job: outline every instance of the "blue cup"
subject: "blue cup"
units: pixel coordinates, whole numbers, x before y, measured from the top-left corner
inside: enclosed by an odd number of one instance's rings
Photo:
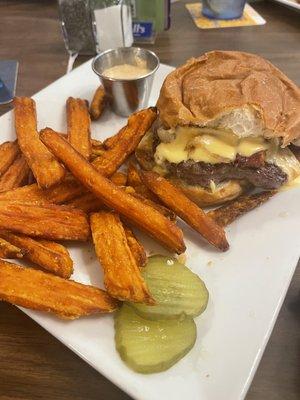
[[[212,19],[236,19],[241,17],[245,6],[246,0],[202,0],[202,14],[206,17]]]

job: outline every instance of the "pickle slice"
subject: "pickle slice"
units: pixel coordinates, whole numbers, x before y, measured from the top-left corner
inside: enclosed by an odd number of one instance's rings
[[[116,313],[115,320],[115,339],[116,347],[123,361],[132,369],[137,372],[145,374],[164,371],[172,366],[184,356],[186,355],[193,346],[197,336],[195,323],[191,318],[163,320],[146,320],[137,315],[132,307],[124,304],[120,310]]]
[[[148,259],[147,266],[143,268],[142,273],[152,296],[156,300],[156,305],[152,306],[148,306],[144,304],[133,303],[129,303],[141,317],[148,319],[164,319],[177,318],[183,315],[195,317],[201,314],[206,308],[209,296],[208,291],[203,281],[187,267],[180,263],[175,259],[169,257],[159,256],[153,256]]]

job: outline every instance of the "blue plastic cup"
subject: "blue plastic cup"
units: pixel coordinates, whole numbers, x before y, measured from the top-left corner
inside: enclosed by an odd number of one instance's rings
[[[206,17],[212,19],[236,19],[241,17],[245,6],[246,0],[202,0],[202,14]]]

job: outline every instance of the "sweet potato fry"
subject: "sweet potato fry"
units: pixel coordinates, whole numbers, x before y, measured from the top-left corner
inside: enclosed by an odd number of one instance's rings
[[[66,177],[65,181],[55,187],[43,190],[39,188],[37,184],[33,184],[25,186],[12,190],[7,191],[3,193],[0,193],[0,200],[9,200],[12,202],[23,202],[37,204],[49,204],[47,203],[59,204],[67,202],[72,199],[86,192],[83,186],[81,185],[71,176]]]
[[[48,271],[67,279],[73,274],[73,262],[69,255],[67,249],[63,246],[57,243],[34,239],[24,235],[11,233],[6,231],[1,231],[1,236],[10,243],[25,251],[24,259],[28,260]]]
[[[69,207],[50,204],[37,205],[28,203],[12,203],[9,201],[0,201],[0,229],[14,232],[24,234],[29,236],[38,237],[51,240],[79,240],[86,241],[89,237],[89,226],[86,214],[79,210],[73,209]]]
[[[93,161],[97,158],[101,156],[105,153],[106,150],[102,149],[104,148],[98,147],[92,147],[92,152],[91,156],[90,161]]]
[[[78,180],[107,206],[115,210],[124,216],[134,225],[139,227],[170,250],[179,253],[184,252],[185,248],[182,231],[173,223],[156,210],[130,195],[126,193],[123,189],[115,185],[103,176],[90,164],[68,143],[53,131],[47,130],[41,133],[41,139],[48,147],[63,163]]]
[[[128,245],[135,260],[138,267],[142,267],[146,264],[147,260],[147,258],[145,250],[141,243],[138,240],[134,234],[131,229],[130,229],[124,225],[124,229],[127,240]]]
[[[108,313],[114,311],[117,307],[117,301],[109,296],[106,292],[100,289],[73,281],[64,279],[47,273],[30,268],[26,268],[0,260],[0,300],[5,301],[18,306],[41,311],[51,312],[64,319],[75,319],[80,317],[98,313]]]
[[[103,155],[106,150],[103,145],[102,142],[95,139],[92,139],[92,153],[90,159],[92,161],[93,161],[98,157]]]
[[[24,156],[20,154],[15,160],[4,174],[0,178],[0,192],[14,189],[23,185],[27,181],[30,170]]]
[[[102,142],[99,140],[94,138],[90,138],[91,145],[93,150],[94,148],[98,150],[102,149],[102,151],[105,151],[105,149]],[[59,133],[64,139],[68,140],[68,134],[67,134],[60,132],[56,132]]]
[[[104,147],[102,141],[94,138],[89,139],[91,140],[92,147],[96,149],[100,149],[100,148],[104,150]]]
[[[135,189],[133,187],[129,186],[126,186],[123,188],[126,193],[131,195],[136,194]]]
[[[67,256],[70,257],[69,253],[66,247],[56,242],[50,241],[43,239],[34,239],[40,243],[44,246],[56,252]]]
[[[104,149],[107,150],[111,149],[119,140],[122,136],[125,129],[126,129],[126,125],[125,127],[122,127],[115,135],[111,136],[104,140],[103,145]]]
[[[105,207],[102,201],[97,198],[93,193],[87,192],[89,193],[84,193],[75,198],[71,200],[66,202],[65,204],[74,208],[76,208],[88,213],[94,212],[102,209]],[[126,179],[127,179],[126,175],[120,172],[116,172],[111,178],[111,181],[114,183],[118,186],[122,186],[126,184]]]
[[[93,161],[92,160],[92,165],[104,176],[109,177],[113,175],[119,168],[125,160],[130,154],[124,150],[123,154],[121,156],[119,145],[116,153],[115,147],[108,151],[100,151],[100,155],[96,157],[92,157]],[[40,137],[46,132],[52,132],[56,134],[65,140],[64,135],[54,131],[48,127],[40,131]],[[131,152],[129,148],[127,150]]]
[[[97,211],[105,208],[104,203],[92,193],[88,192],[81,195],[63,204],[71,207],[79,209],[85,212],[85,213],[89,213]],[[135,192],[133,188],[127,186],[122,189],[134,197],[138,199],[143,203],[154,208],[166,217],[172,221],[176,221],[176,214],[172,211],[166,207],[159,203],[157,203],[149,199],[144,197],[138,193]]]
[[[137,198],[142,202],[154,208],[162,214],[172,221],[176,221],[176,215],[173,211],[159,203],[157,203],[154,201],[141,195],[141,194],[134,192],[131,195]]]
[[[161,203],[161,201],[158,197],[157,195],[156,195],[148,189],[146,185],[142,184],[134,187],[135,192],[143,197],[148,199],[158,204],[159,203]]]
[[[95,168],[104,176],[109,177],[115,173],[128,157],[132,154],[144,135],[151,126],[156,117],[156,108],[149,108],[138,112],[129,117],[128,122],[120,137],[109,150],[105,151],[102,155],[94,159],[92,163]],[[46,132],[55,132],[50,128],[45,128],[40,133],[41,137]],[[59,135],[56,131],[55,133]]]
[[[130,162],[128,166],[127,175],[127,185],[132,187],[134,188],[136,193],[137,193],[145,198],[152,200],[153,202],[160,203],[160,202],[159,198],[144,185],[139,174],[139,171],[136,165],[132,162]]]
[[[108,292],[111,296],[123,301],[142,302],[150,304],[154,303],[139,269],[129,247],[126,236],[125,231],[118,215],[112,212],[104,211],[92,214],[90,220],[93,240],[97,256],[102,266],[104,273],[104,284]]]
[[[39,139],[37,128],[36,112],[35,103],[33,99],[25,97],[16,97],[14,100],[14,104],[15,126],[20,148],[25,157],[27,162],[33,173],[40,188],[48,188],[57,184],[63,180],[65,175],[65,170]]]
[[[239,217],[264,203],[276,193],[276,191],[267,191],[247,196],[241,196],[229,204],[220,207],[207,213],[207,215],[215,221],[220,226],[224,227],[230,224],[235,221]]]
[[[133,162],[131,162],[128,164],[127,175],[127,185],[132,187],[134,188],[137,186],[143,185],[143,183],[140,177],[138,170],[136,166]]]
[[[127,181],[127,175],[121,172],[115,172],[110,178],[113,183],[118,186],[125,186]]]
[[[223,229],[205,214],[203,210],[185,196],[181,190],[177,188],[167,180],[156,173],[143,171],[141,177],[146,186],[157,195],[164,204],[171,209],[190,226],[198,232],[210,243],[219,249],[223,251],[227,250],[229,246]]]
[[[102,209],[105,208],[104,203],[92,193],[88,192],[66,203],[67,206],[81,210],[86,213],[89,213],[97,211]]]
[[[14,161],[16,159],[20,152],[19,147],[16,141],[14,142],[5,142],[0,145],[0,176],[3,175]]]
[[[18,247],[9,242],[2,238],[0,238],[0,258],[5,258],[9,259],[14,258],[21,258],[24,256],[25,252],[25,250]]]
[[[30,169],[28,176],[28,178],[27,185],[31,185],[35,183],[36,183],[35,177],[34,176],[31,170]]]
[[[99,86],[95,92],[94,96],[90,105],[90,109],[89,111],[92,119],[94,120],[98,120],[102,114],[105,107],[105,91],[103,87],[104,86]]]
[[[85,100],[69,97],[66,104],[67,114],[67,123],[68,139],[71,145],[88,160],[90,158],[92,149],[90,137],[90,118],[88,110],[87,102]]]
[[[114,145],[101,156],[93,161],[94,167],[101,173],[106,176],[111,176],[124,162],[134,151],[145,134],[150,128],[157,116],[156,108],[147,108],[149,109],[142,110],[132,115],[128,118],[128,122],[122,133]]]

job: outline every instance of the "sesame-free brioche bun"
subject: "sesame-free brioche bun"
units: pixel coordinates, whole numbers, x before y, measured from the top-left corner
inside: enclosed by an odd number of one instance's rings
[[[268,139],[278,137],[282,146],[286,146],[291,142],[300,138],[300,89],[278,69],[266,60],[256,55],[233,51],[212,51],[197,58],[193,58],[169,74],[163,84],[157,104],[160,123],[167,128],[186,125],[219,127],[230,129],[239,136],[243,137],[248,136],[255,131],[257,136],[263,136]]]
[[[174,183],[175,186],[180,188],[190,199],[202,207],[218,205],[236,198],[239,196],[249,188],[249,184],[243,181],[235,180],[229,180],[219,185],[213,190],[196,185],[189,185],[181,179],[171,177],[167,179]],[[137,160],[142,168],[145,170],[152,170],[157,166],[154,160],[153,147],[153,132],[148,132],[141,141],[135,153]]]

